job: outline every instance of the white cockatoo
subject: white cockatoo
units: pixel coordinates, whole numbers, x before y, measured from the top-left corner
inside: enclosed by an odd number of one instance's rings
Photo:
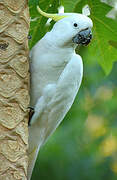
[[[88,45],[91,40],[92,36],[91,29],[93,25],[92,20],[85,15],[76,13],[48,14],[42,11],[38,5],[37,9],[40,14],[48,18],[50,18],[56,21],[51,31],[46,33],[44,37],[33,47],[30,54],[31,86],[31,107],[34,107],[34,113],[30,122],[29,131],[29,161],[28,176],[28,180],[30,179],[35,162],[38,152],[40,148],[45,142],[49,136],[53,133],[65,116],[71,107],[73,103],[78,91],[81,84],[83,73],[83,65],[81,56],[75,53],[75,48],[79,45]]]

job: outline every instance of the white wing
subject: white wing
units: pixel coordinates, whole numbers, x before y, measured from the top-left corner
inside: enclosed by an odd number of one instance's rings
[[[61,74],[55,87],[56,87],[54,92],[52,88],[53,93],[47,93],[43,94],[43,97],[40,97],[45,99],[45,105],[43,100],[43,110],[39,115],[38,120],[30,127],[29,128],[29,164],[28,175],[31,176],[34,164],[40,147],[55,130],[71,107],[73,103],[81,83],[83,72],[83,68],[81,56],[74,54],[73,57],[66,66]],[[37,107],[37,111],[40,108],[41,104]],[[47,91],[51,92],[51,88]],[[49,99],[47,95],[47,94],[49,94]],[[27,178],[30,179],[30,177]]]

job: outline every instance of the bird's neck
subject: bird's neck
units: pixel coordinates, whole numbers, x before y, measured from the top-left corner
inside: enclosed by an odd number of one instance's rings
[[[75,50],[77,46],[77,45],[72,42],[71,40],[69,41],[65,40],[62,35],[58,35],[55,33],[48,32],[44,37],[46,38],[46,41],[49,47],[52,47],[54,49],[59,48],[64,50],[62,51],[65,51],[73,53]]]

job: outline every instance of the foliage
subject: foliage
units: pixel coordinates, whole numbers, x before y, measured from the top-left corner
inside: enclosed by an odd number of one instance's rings
[[[65,8],[65,12],[81,12],[84,5],[88,4],[91,9],[91,18],[94,24],[93,33],[93,39],[91,44],[87,47],[80,47],[78,52],[83,57],[84,67],[84,76],[82,85],[73,106],[65,118],[61,125],[47,143],[42,149],[33,174],[32,180],[36,179],[51,180],[49,179],[64,180],[94,180],[101,180],[105,179],[110,180],[117,180],[117,159],[116,155],[117,151],[117,124],[116,120],[117,114],[116,110],[117,104],[117,85],[116,76],[117,62],[112,69],[113,62],[117,60],[117,33],[116,29],[117,25],[117,20],[107,18],[106,15],[112,8],[112,7],[97,0],[60,0],[40,0],[39,3],[40,7],[46,12],[56,13],[58,6],[63,5]],[[35,7],[38,5],[38,0],[29,0],[30,14],[33,21],[31,21],[30,35],[32,35],[32,38],[29,43],[31,48],[45,33],[51,29],[53,22],[50,27],[45,26],[47,19],[39,15]],[[102,70],[103,69],[105,73],[110,75],[105,76]]]

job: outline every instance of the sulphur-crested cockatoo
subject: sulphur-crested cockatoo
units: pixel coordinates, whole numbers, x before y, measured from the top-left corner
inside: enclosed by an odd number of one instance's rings
[[[38,12],[45,17],[50,18],[56,21],[51,31],[46,33],[44,37],[33,47],[30,54],[31,60],[30,59],[31,79],[31,106],[34,107],[34,114],[32,117],[29,128],[29,161],[28,176],[28,180],[30,179],[35,162],[39,149],[44,143],[47,139],[55,130],[71,107],[73,103],[80,86],[82,80],[83,72],[83,65],[81,56],[75,53],[75,48],[79,45],[88,45],[92,37],[91,29],[93,25],[92,20],[88,17],[82,14],[74,13],[50,14],[44,13],[38,6],[37,8]]]

